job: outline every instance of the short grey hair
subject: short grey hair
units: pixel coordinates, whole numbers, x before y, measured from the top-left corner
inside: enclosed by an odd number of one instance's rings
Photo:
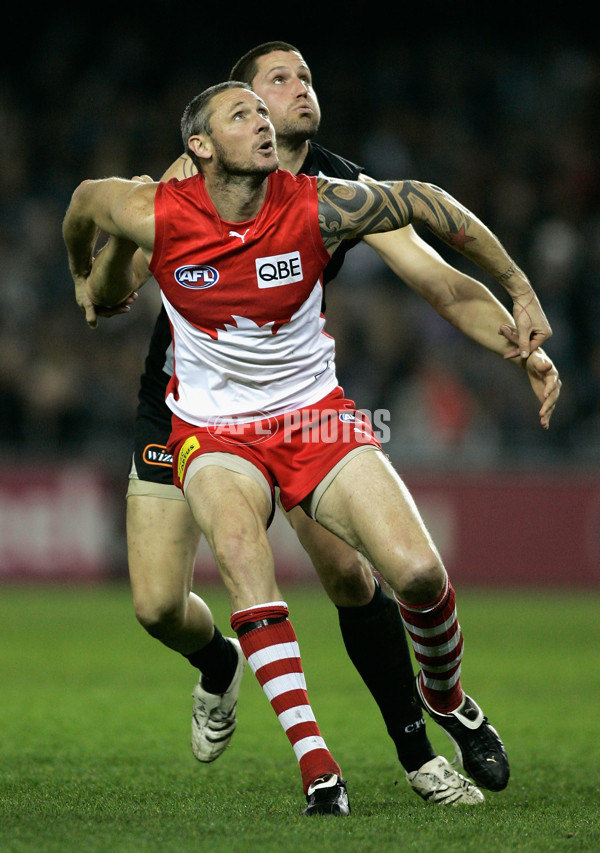
[[[215,96],[228,89],[239,88],[252,91],[248,84],[234,80],[229,80],[209,87],[194,97],[185,108],[181,121],[181,130],[184,149],[199,170],[200,164],[194,153],[188,147],[188,141],[191,136],[203,133],[210,135],[211,131],[210,121],[213,113],[210,106]]]

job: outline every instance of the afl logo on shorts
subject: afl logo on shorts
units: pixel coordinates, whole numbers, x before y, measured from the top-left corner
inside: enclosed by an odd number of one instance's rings
[[[180,267],[175,270],[174,276],[177,282],[184,287],[195,290],[205,289],[211,287],[217,283],[219,276],[218,271],[213,267],[206,265],[186,265]]]

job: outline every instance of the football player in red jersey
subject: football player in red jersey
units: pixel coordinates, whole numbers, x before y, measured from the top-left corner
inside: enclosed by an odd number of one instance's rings
[[[337,389],[332,358],[325,362],[332,375],[306,395],[312,369],[310,341],[301,341],[294,323],[303,307],[314,320],[321,309],[314,299],[321,279],[312,286],[315,270],[343,239],[403,227],[413,221],[424,221],[436,235],[451,245],[463,230],[469,239],[462,241],[461,251],[493,275],[502,276],[514,266],[497,240],[476,218],[439,189],[420,182],[360,183],[300,180],[283,171],[264,177],[278,163],[266,105],[247,89],[235,84],[213,88],[190,104],[182,123],[190,154],[202,170],[202,178],[167,186],[116,180],[84,183],[75,193],[63,226],[73,274],[79,285],[88,278],[93,237],[97,226],[123,240],[106,254],[109,281],[95,286],[92,301],[112,305],[132,291],[132,280],[123,258],[139,244],[158,279],[174,330],[176,365],[178,351],[191,361],[206,333],[194,321],[194,311],[173,284],[170,272],[173,262],[202,262],[193,252],[172,250],[178,239],[175,211],[189,206],[218,219],[216,238],[211,237],[214,221],[207,229],[207,259],[218,268],[224,260],[219,238],[232,222],[253,226],[253,237],[236,250],[245,260],[245,281],[252,281],[252,262],[269,257],[269,219],[290,215],[290,201],[303,199],[305,240],[299,244],[309,279],[299,279],[292,318],[273,310],[281,334],[300,346],[292,358],[298,372],[291,378],[281,351],[267,363],[276,381],[254,385],[243,415],[235,392],[225,413],[237,417],[266,410],[275,415],[326,402],[341,411],[351,408]],[[294,469],[295,452],[262,446],[260,454],[249,459],[246,449],[235,448],[245,472],[208,460],[215,447],[201,447],[208,436],[204,417],[219,400],[206,391],[215,389],[204,359],[198,359],[191,372],[177,375],[168,404],[175,410],[182,399],[172,440],[177,472],[195,517],[217,555],[232,602],[232,624],[259,678],[274,662],[273,649],[283,641],[295,644],[285,605],[279,600],[265,531],[273,508],[268,494],[278,482],[286,509],[298,505],[337,535],[367,554],[395,592],[422,668],[418,681],[420,702],[456,741],[468,772],[479,774],[490,789],[502,789],[508,781],[508,764],[500,738],[459,684],[462,636],[456,615],[454,593],[440,558],[403,484],[377,447],[338,446],[335,458],[329,445],[305,450],[307,466],[300,476]],[[314,718],[306,730],[284,725],[299,759],[310,813],[347,808],[345,789],[336,764],[314,729]],[[536,350],[524,363],[541,405],[540,420],[547,426],[561,386],[555,367],[541,350]],[[243,324],[230,341],[215,339],[216,362],[233,368],[249,339]],[[290,673],[295,652],[278,665]],[[308,739],[318,743],[305,752],[300,745]],[[282,695],[269,695],[276,710]],[[190,324],[198,330],[184,343]],[[249,386],[242,369],[239,388]],[[299,717],[298,705],[284,709]],[[322,243],[313,239],[317,222]],[[275,340],[277,335],[261,335],[260,341]],[[324,332],[317,319],[314,335]],[[224,305],[223,321],[232,313]]]

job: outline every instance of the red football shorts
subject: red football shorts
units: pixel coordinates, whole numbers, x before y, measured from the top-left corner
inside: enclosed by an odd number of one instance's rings
[[[182,489],[190,462],[200,455],[214,452],[232,454],[248,461],[260,471],[270,486],[272,495],[276,486],[280,488],[280,498],[284,509],[288,510],[300,503],[349,452],[356,452],[356,448],[381,448],[368,417],[355,407],[354,401],[345,398],[340,386],[316,403],[299,410],[249,423],[235,424],[221,423],[218,418],[208,426],[200,427],[192,425],[173,415],[171,435],[166,449],[173,454],[174,483]]]

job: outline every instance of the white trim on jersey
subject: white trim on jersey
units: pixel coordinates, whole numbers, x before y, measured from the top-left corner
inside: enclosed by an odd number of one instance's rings
[[[289,412],[315,403],[333,390],[338,384],[334,364],[335,346],[333,339],[323,331],[325,322],[321,315],[322,285],[317,281],[309,296],[294,315],[273,334],[273,322],[259,326],[251,319],[234,316],[235,325],[226,323],[226,330],[218,330],[216,340],[187,321],[170,303],[162,291],[162,298],[172,327],[177,396],[170,392],[165,399],[169,408],[184,421],[199,426],[211,426],[218,417],[219,423],[245,423]]]

